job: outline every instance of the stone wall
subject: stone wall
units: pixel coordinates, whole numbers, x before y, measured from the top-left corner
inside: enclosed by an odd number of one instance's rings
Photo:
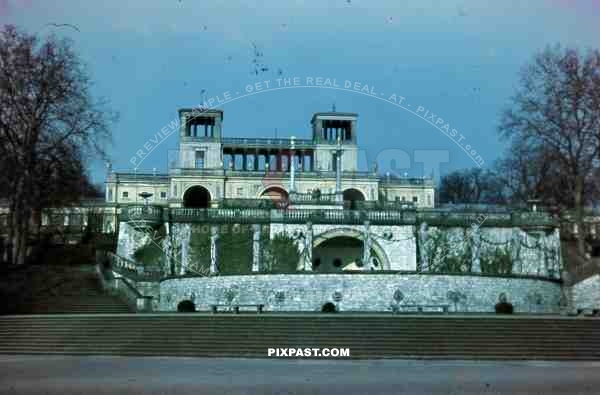
[[[570,292],[571,295],[573,308],[578,309],[600,309],[600,275],[596,274],[572,286]]]
[[[164,311],[176,311],[177,304],[183,300],[192,299],[200,312],[209,310],[211,304],[226,304],[230,302],[244,304],[265,304],[265,311],[319,311],[325,302],[334,302],[340,311],[391,311],[392,305],[396,303],[394,296],[400,300],[399,304],[449,304],[450,311],[471,312],[493,312],[500,294],[505,293],[517,312],[548,313],[558,313],[562,292],[558,282],[532,278],[516,278],[468,275],[400,274],[355,274],[246,275],[242,276],[194,277],[163,280],[160,284],[160,295],[159,310]]]

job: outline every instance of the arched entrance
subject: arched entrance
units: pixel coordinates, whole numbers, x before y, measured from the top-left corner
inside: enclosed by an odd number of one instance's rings
[[[364,201],[365,197],[362,192],[357,189],[353,188],[350,188],[343,191],[343,199],[344,201],[350,209],[357,209],[357,201]]]
[[[313,270],[317,272],[339,272],[357,270],[364,270],[364,265],[362,264],[363,252],[363,246],[362,235],[358,232],[354,230],[341,231],[336,230],[317,236],[314,241],[312,254],[313,260]],[[388,270],[389,268],[385,253],[381,247],[375,241],[371,250],[371,262],[369,266],[374,270]]]
[[[184,192],[183,201],[184,207],[195,208],[208,208],[210,205],[211,196],[209,191],[205,187],[199,186],[192,186]]]
[[[289,202],[289,196],[286,190],[281,187],[277,186],[267,187],[261,194],[260,197],[262,199],[268,199],[272,201],[277,207],[286,207]]]

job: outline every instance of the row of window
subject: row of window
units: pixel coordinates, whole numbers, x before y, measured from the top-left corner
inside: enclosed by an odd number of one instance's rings
[[[406,197],[404,196],[398,197],[400,196],[396,196],[395,200],[404,202],[406,201]],[[431,199],[431,195],[427,195],[427,204],[430,205],[432,204]],[[412,199],[412,200],[414,203],[418,203],[419,200],[417,196],[413,196]]]

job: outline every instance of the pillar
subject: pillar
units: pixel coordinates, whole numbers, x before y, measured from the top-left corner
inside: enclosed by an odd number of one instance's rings
[[[211,225],[211,247],[210,274],[218,274],[218,255],[219,233],[219,225]]]
[[[468,242],[471,243],[471,251],[472,257],[471,268],[471,272],[477,273],[481,273],[480,251],[481,245],[481,240],[480,227],[476,225],[470,227],[470,231],[471,233]]]
[[[305,171],[305,166],[304,168],[305,162],[305,153],[302,149],[300,152],[298,164],[298,170],[302,171],[301,172]]]
[[[370,233],[370,225],[369,221],[365,221],[364,224],[363,250],[363,270],[367,271],[371,269],[371,255],[372,241]]]
[[[420,256],[416,258],[421,260],[421,265],[420,270],[423,272],[428,272],[430,264],[432,264],[428,260],[427,248],[431,248],[428,245],[428,224],[424,222],[419,225],[418,232],[418,236],[416,242],[419,243],[419,250]]]
[[[295,164],[293,160],[290,163],[290,192],[295,192]]]
[[[252,272],[260,272],[260,265],[261,251],[260,249],[261,225],[259,224],[252,225],[253,235],[253,246],[252,253],[253,251],[252,260]]]
[[[220,117],[216,117],[215,119],[214,132],[214,136],[213,137],[220,139],[221,135],[221,132],[222,122]]]
[[[279,151],[277,151],[276,156],[276,171],[282,171],[282,153]]]
[[[242,155],[243,163],[242,162],[243,169],[241,169],[245,171],[248,170],[248,162],[247,153],[245,150]]]
[[[304,271],[312,271],[312,260],[313,254],[312,256],[313,244],[313,232],[312,223],[308,222],[306,226],[306,233],[304,243],[305,241],[304,252]]]
[[[181,261],[179,267],[179,274],[181,275],[185,275],[186,273],[186,269],[188,257],[188,252],[189,244],[184,241],[182,241],[181,246]]]
[[[341,142],[338,138],[338,145],[336,151],[336,202],[341,203],[343,199],[343,197],[341,187],[341,176],[342,168],[341,163],[342,151]]]

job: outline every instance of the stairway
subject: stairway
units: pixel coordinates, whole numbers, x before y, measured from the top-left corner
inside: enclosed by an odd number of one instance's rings
[[[116,297],[105,293],[101,288],[93,267],[89,265],[81,266],[45,266],[33,272],[26,280],[16,310],[18,314],[73,314],[106,313],[130,313],[128,306]]]
[[[600,360],[600,319],[563,317],[499,316],[430,316],[367,314],[302,314],[287,315],[279,314],[247,315],[166,313],[162,314],[58,315],[0,316],[0,354],[58,354],[91,355],[217,357],[267,357],[267,348],[290,347],[350,348],[350,358],[400,358],[546,360]]]

